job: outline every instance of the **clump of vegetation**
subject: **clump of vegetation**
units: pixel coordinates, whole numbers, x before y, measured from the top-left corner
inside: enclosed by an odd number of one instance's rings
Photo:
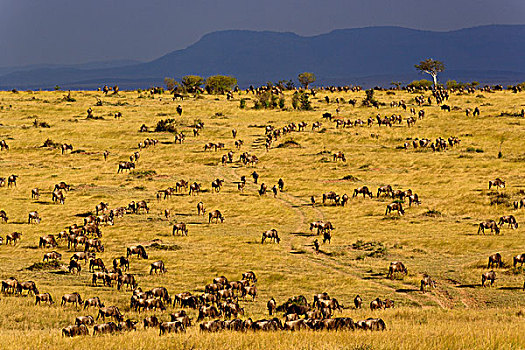
[[[237,84],[237,79],[231,76],[215,75],[217,76],[212,76],[208,77],[206,81],[205,90],[210,94],[223,94],[228,91],[232,90]]]
[[[360,255],[361,259],[364,259],[364,257],[382,258],[382,257],[386,256],[388,249],[383,243],[375,241],[366,242],[362,240],[359,240],[351,245],[352,249],[357,250],[363,250],[369,252],[363,255]]]
[[[277,95],[274,94],[270,91],[266,91],[256,96],[256,98],[254,102],[254,109],[270,109],[277,108],[279,99]]]
[[[429,209],[425,213],[421,214],[424,216],[431,217],[441,217],[442,215],[443,214],[439,211],[434,209]]]
[[[179,246],[174,244],[165,244],[161,243],[155,242],[148,246],[149,249],[161,250],[168,251],[175,251],[183,249]]]
[[[365,91],[366,96],[362,101],[362,105],[365,106],[370,106],[377,107],[379,106],[379,102],[374,98],[374,91],[373,89],[369,89]]]
[[[158,121],[154,130],[154,132],[172,132],[176,133],[177,132],[176,125],[175,127],[176,120],[172,118],[167,118],[169,119],[163,119]]]
[[[276,148],[301,148],[301,145],[297,142],[293,140],[288,140],[278,145]]]
[[[495,191],[492,191],[486,194],[490,197],[490,205],[506,205],[510,207],[511,205],[510,200],[510,196],[509,194]]]
[[[145,178],[149,178],[157,174],[155,170],[133,170],[128,174],[138,179]]]
[[[36,128],[40,127],[43,128],[49,128],[51,127],[48,123],[44,121],[45,122],[39,122],[38,119],[35,119],[33,123],[33,126]]]
[[[292,97],[292,106],[294,109],[301,110],[311,110],[313,109],[311,105],[311,103],[309,97],[310,94],[306,92],[298,92],[296,91]]]
[[[241,98],[240,101],[240,108],[243,109],[246,107],[246,100],[245,98]]]
[[[55,260],[51,260],[53,261],[39,262],[35,263],[26,268],[26,270],[32,271],[49,270],[60,268],[62,265],[59,261]]]
[[[466,148],[466,152],[471,153],[484,153],[484,150],[480,148],[468,147]]]
[[[50,139],[47,139],[42,146],[42,147],[49,148],[57,148],[61,145],[60,144],[55,142]]]
[[[361,181],[358,178],[352,175],[347,175],[343,177],[342,180],[344,180],[356,182]]]

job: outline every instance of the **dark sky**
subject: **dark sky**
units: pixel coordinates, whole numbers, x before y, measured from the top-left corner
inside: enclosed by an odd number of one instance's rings
[[[382,25],[394,25],[412,28],[443,31],[487,24],[525,24],[525,0],[303,0],[175,0],[169,1],[141,0],[0,0],[0,66],[6,66],[47,63],[60,63],[69,64],[117,59],[151,60],[173,50],[183,48],[195,42],[205,33],[227,29],[240,29],[289,31],[308,36],[328,32],[334,29]]]

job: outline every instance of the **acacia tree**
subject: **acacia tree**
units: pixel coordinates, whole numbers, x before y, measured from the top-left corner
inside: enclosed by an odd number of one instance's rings
[[[310,84],[316,81],[316,78],[314,74],[310,72],[303,72],[298,75],[298,79],[305,89],[308,89],[309,85]]]
[[[187,75],[183,77],[182,76],[181,83],[185,90],[189,92],[193,92],[204,83],[204,78],[201,77],[196,75]]]
[[[437,87],[437,74],[444,71],[445,67],[443,63],[443,62],[429,58],[428,59],[421,61],[420,62],[420,63],[415,65],[415,67],[418,71],[431,75],[433,79],[434,85],[434,87]]]
[[[217,76],[211,76],[207,78],[205,88],[209,94],[223,94],[227,91],[232,90],[237,84],[237,79],[231,76],[215,75]]]

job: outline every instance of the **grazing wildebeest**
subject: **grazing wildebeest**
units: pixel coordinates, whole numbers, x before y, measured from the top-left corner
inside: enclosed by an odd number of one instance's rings
[[[488,263],[488,267],[486,268],[491,268],[495,265],[496,267],[501,268],[503,265],[502,257],[500,253],[496,253],[494,254],[489,256]]]
[[[120,162],[118,166],[118,170],[117,173],[123,172],[125,170],[135,169],[135,163],[131,162]]]
[[[109,155],[110,152],[106,150],[105,152],[104,150],[103,156],[105,161],[107,161],[107,159]]]
[[[39,199],[40,196],[38,188],[33,188],[31,192],[31,198],[34,199]]]
[[[9,147],[5,140],[1,140],[0,143],[0,150],[9,150]]]
[[[161,336],[166,333],[176,332],[175,333],[181,332],[185,332],[186,329],[184,325],[181,321],[175,321],[171,322],[163,322],[159,324],[159,335]]]
[[[105,265],[104,264],[101,258],[94,258],[96,259],[91,259],[89,265],[89,271],[92,272],[93,272],[95,267],[96,267],[101,271],[106,271]]]
[[[144,325],[144,329],[148,328],[149,327],[157,327],[159,324],[160,323],[157,317],[155,316],[148,316],[150,317],[146,317],[143,321]]]
[[[430,276],[426,275],[425,274],[423,278],[420,282],[420,291],[425,294],[427,286],[429,288],[436,288],[436,283]]]
[[[485,234],[485,229],[491,229],[491,233],[494,232],[496,233],[494,234],[498,234],[500,233],[500,229],[496,222],[493,220],[489,220],[487,221],[481,222],[478,227],[478,233],[479,235],[480,231],[484,234]]]
[[[395,261],[390,264],[389,269],[387,276],[387,278],[393,279],[395,273],[401,273],[407,275],[408,273],[407,269],[403,263],[399,261]]]
[[[485,283],[486,281],[490,281],[491,285],[490,283],[491,287],[493,285],[496,278],[496,274],[492,269],[491,271],[483,273],[482,276],[482,287],[485,287]]]
[[[72,151],[73,150],[73,146],[70,144],[62,144],[61,147],[61,153],[63,154],[68,150]]]
[[[13,184],[16,188],[17,182],[18,175],[10,175],[8,178],[8,188],[12,186]]]
[[[517,221],[513,215],[508,215],[510,216],[504,216],[500,217],[498,224],[500,227],[504,225],[505,223],[509,225],[509,228],[516,229],[518,228],[518,224]]]
[[[99,215],[100,212],[103,212],[108,210],[109,208],[108,203],[100,202],[95,207],[96,215]]]
[[[72,337],[76,336],[80,336],[84,335],[85,336],[89,335],[89,333],[88,329],[85,324],[82,324],[78,325],[71,325],[66,327],[62,329],[62,336]]]
[[[205,210],[203,202],[199,202],[197,205],[198,216],[199,215],[203,215],[205,214]]]
[[[46,302],[50,305],[55,303],[54,302],[50,293],[44,293],[40,294],[36,294],[35,297],[35,305]]]
[[[120,275],[119,273],[117,280],[117,289],[120,290],[123,284],[127,287],[126,288],[134,289],[137,287],[137,283],[134,275],[127,273],[129,274]]]
[[[60,190],[56,190],[52,192],[52,201],[55,203],[65,204],[65,196]]]
[[[179,233],[180,230],[182,236],[186,235],[186,236],[188,235],[188,231],[187,227],[185,223],[181,222],[182,223],[177,223],[173,225],[173,229],[172,234],[174,235]]]
[[[354,303],[355,309],[359,309],[362,308],[362,302],[363,302],[361,297],[358,294],[354,299]]]
[[[270,317],[276,311],[277,305],[275,299],[272,297],[267,303],[267,307]]]
[[[236,140],[235,143],[235,147],[238,149],[240,149],[242,146],[244,142],[242,141],[244,140]]]
[[[69,273],[72,273],[74,269],[75,271],[76,269],[77,274],[80,274],[81,270],[81,266],[77,260],[71,259],[68,267]]]
[[[363,196],[363,198],[365,198],[367,194],[371,199],[374,196],[367,186],[363,186],[354,190],[353,197],[355,197],[359,194],[362,194]]]
[[[101,316],[104,321],[106,317],[112,317],[116,320],[119,321],[123,320],[123,316],[118,307],[114,306],[111,306],[107,307],[103,307],[99,308],[99,311],[96,320],[98,320]]]
[[[120,257],[116,258],[113,261],[113,267],[116,271],[118,267],[119,268],[123,269],[125,271],[129,270],[129,259],[123,256]]]
[[[71,260],[75,260],[79,261],[80,260],[84,260],[84,263],[87,264],[88,259],[93,259],[97,256],[96,255],[95,253],[87,252],[76,252],[71,256]]]
[[[39,244],[39,248],[45,247],[44,248],[49,246],[54,248],[58,246],[58,243],[57,243],[55,238],[54,235],[50,234],[45,236],[40,237]]]
[[[390,204],[388,204],[386,210],[385,215],[387,215],[391,212],[393,211],[397,211],[399,215],[403,215],[404,214],[404,210],[401,203],[399,202],[394,202]]]
[[[224,182],[224,180],[219,179],[215,179],[211,184],[212,190],[215,190],[216,192],[220,192],[220,190]]]
[[[28,224],[32,223],[40,223],[41,219],[39,216],[37,211],[31,211],[33,212],[29,212],[28,217]]]
[[[525,262],[525,254],[520,254],[514,257],[513,258],[513,267],[515,268],[517,265],[517,263],[520,263],[520,267],[521,265],[522,267]]]
[[[8,234],[7,233],[6,238],[5,240],[7,245],[11,242],[12,242],[14,246],[18,240],[19,241],[21,238],[22,233],[18,232],[14,232],[10,234]]]
[[[222,214],[219,210],[215,210],[209,213],[209,223],[211,223],[214,219],[217,224],[220,219],[221,223],[225,222],[224,221],[224,217]]]
[[[410,205],[415,204],[420,205],[421,203],[421,201],[419,199],[417,194],[415,193],[413,194],[408,196],[409,202],[409,206],[412,206]]]
[[[4,280],[2,282],[2,286],[1,291],[4,293],[11,294],[15,294],[17,290],[18,283],[19,283],[16,278],[12,277],[8,278],[10,279]]]
[[[6,212],[4,210],[0,210],[0,219],[6,223],[8,222],[8,218]]]
[[[199,193],[200,193],[201,189],[201,185],[196,182],[195,182],[190,185],[189,194],[190,195],[195,195]]]
[[[17,293],[21,295],[24,290],[28,290],[28,296],[30,291],[31,292],[35,295],[39,294],[39,292],[37,288],[36,283],[32,281],[27,281],[23,282],[19,282],[17,285]]]
[[[218,310],[215,306],[211,305],[213,306],[202,306],[200,307],[198,316],[197,321],[198,322],[202,320],[207,317],[209,317],[213,318],[218,317],[222,314],[220,310]]]
[[[52,260],[60,260],[62,256],[61,254],[55,251],[51,251],[53,252],[46,253],[44,254],[43,261],[44,262]]]
[[[318,235],[322,233],[324,234],[325,233],[335,229],[335,227],[331,224],[332,223],[328,221],[326,222],[318,222],[317,226],[317,233]],[[311,223],[311,227],[312,229],[312,225]]]
[[[154,272],[157,274],[159,270],[161,272],[159,273],[164,273],[167,271],[165,267],[164,262],[162,260],[154,262],[151,264],[150,275]]]
[[[71,294],[66,294],[62,297],[61,306],[66,305],[64,304],[70,303],[75,304],[76,307],[80,306],[78,305],[83,303],[80,295],[78,292],[75,292]]]
[[[66,191],[70,191],[71,187],[71,186],[62,181],[58,184],[55,184],[54,189],[54,191],[64,190]]]
[[[280,239],[278,235],[278,233],[276,229],[272,229],[262,233],[262,239],[261,243],[263,244],[267,238],[272,242],[280,243]]]
[[[333,161],[336,161],[340,159],[341,160],[344,162],[346,162],[346,158],[343,152],[340,151],[334,154],[333,155]]]
[[[520,209],[524,207],[525,207],[525,198],[518,200],[513,202],[514,209]]]
[[[323,233],[323,244],[326,243],[327,240],[330,245],[331,241],[332,236],[330,231],[329,230],[325,230]]]
[[[94,325],[93,332],[93,336],[97,335],[98,334],[109,334],[114,333],[120,330],[120,326],[113,322],[108,322],[110,323],[98,324]]]
[[[330,200],[335,202],[337,198],[338,197],[336,193],[332,191],[323,194],[323,204],[325,204],[326,200]]]
[[[138,213],[140,209],[142,209],[146,211],[146,213],[149,213],[149,208],[146,201],[143,200],[141,201],[136,202],[136,208],[135,212]]]
[[[76,317],[75,322],[75,324],[80,325],[92,325],[94,324],[94,320],[93,316],[89,315],[87,316],[80,316]]]
[[[134,254],[141,258],[148,259],[148,256],[145,249],[142,245],[138,245],[136,246],[128,247],[127,249],[127,253],[126,257],[128,258]]]
[[[505,181],[504,181],[499,178],[494,179],[496,180],[490,180],[488,184],[490,190],[493,187],[505,188]]]
[[[383,193],[387,196],[392,196],[393,192],[392,187],[389,185],[385,185],[387,186],[383,186],[379,187],[377,192],[377,196],[379,199],[380,194]]]
[[[104,304],[101,302],[99,297],[95,297],[91,298],[84,300],[84,309],[88,308],[89,307],[95,307],[97,308],[104,307]]]
[[[242,274],[242,279],[244,280],[251,281],[255,283],[257,282],[257,279],[255,273],[253,271],[249,271],[247,272]]]

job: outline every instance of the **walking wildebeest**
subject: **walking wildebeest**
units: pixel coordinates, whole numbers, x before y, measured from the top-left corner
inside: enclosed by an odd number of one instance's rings
[[[489,256],[488,263],[488,267],[486,268],[491,268],[495,265],[496,267],[500,268],[503,266],[502,257],[500,253],[496,253],[494,254]]]
[[[124,170],[128,170],[135,169],[135,163],[131,162],[120,162],[118,166],[118,170],[117,173],[123,172]]]
[[[8,178],[8,188],[12,186],[17,186],[17,178],[20,176],[16,175],[10,175]]]
[[[179,233],[180,230],[182,236],[186,235],[186,236],[188,235],[188,231],[187,227],[185,223],[181,222],[182,223],[177,223],[173,225],[173,229],[172,234],[174,235]]]
[[[215,218],[215,222],[218,223],[219,219],[220,220],[222,224],[224,221],[224,217],[219,210],[215,210],[209,213],[209,223],[211,223]]]
[[[127,253],[126,257],[128,258],[134,254],[136,254],[138,258],[139,257],[144,259],[148,259],[148,256],[145,249],[142,245],[138,245],[136,246],[128,247],[127,249]]]
[[[395,261],[390,264],[389,269],[387,276],[387,278],[393,279],[394,275],[394,273],[398,273],[397,272],[407,275],[408,273],[407,269],[403,263],[399,261]]]
[[[491,271],[483,273],[482,276],[482,287],[485,287],[485,283],[486,281],[490,281],[491,284],[490,284],[492,287],[496,278],[496,274],[492,269]]]
[[[40,294],[36,294],[35,297],[35,305],[45,302],[46,302],[50,305],[55,303],[54,302],[50,293],[44,293]]]
[[[504,181],[499,178],[494,179],[496,180],[490,180],[488,184],[490,190],[493,187],[505,188],[505,181]]]
[[[362,194],[364,199],[367,195],[371,198],[373,197],[373,195],[372,193],[367,186],[363,186],[354,190],[353,197],[356,197],[358,194]]]
[[[481,222],[478,227],[478,233],[479,235],[480,231],[484,234],[485,234],[485,229],[491,229],[491,233],[494,232],[496,233],[494,234],[498,234],[500,233],[500,229],[496,222],[493,220],[489,220],[487,221]]]
[[[62,336],[64,336],[71,337],[84,335],[85,336],[89,335],[89,333],[88,329],[85,324],[82,324],[78,325],[71,325],[62,329]]]

